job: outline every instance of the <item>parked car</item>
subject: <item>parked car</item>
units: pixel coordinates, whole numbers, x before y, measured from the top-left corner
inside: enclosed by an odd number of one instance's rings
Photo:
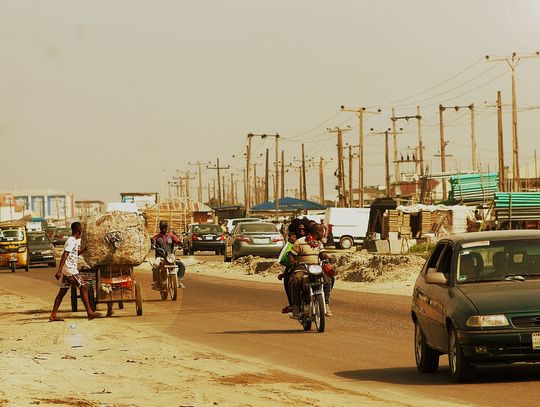
[[[458,234],[441,239],[433,249],[415,283],[411,311],[415,328],[414,349],[417,367],[422,372],[434,372],[438,369],[440,354],[448,354],[450,373],[454,381],[463,381],[473,377],[476,365],[493,363],[540,362],[540,270],[540,230],[517,230]]]
[[[338,248],[345,249],[349,249],[356,245],[362,244],[367,235],[369,223],[370,208],[327,208],[325,214],[325,222],[328,226],[328,243],[333,244]]]
[[[46,264],[50,267],[56,267],[56,263],[54,255],[54,245],[45,232],[28,232],[28,238],[29,256],[30,264]]]
[[[229,234],[231,234],[234,228],[238,223],[243,222],[259,222],[262,220],[259,218],[237,218],[233,219],[228,219],[226,225],[227,230]]]
[[[55,246],[63,246],[72,233],[71,229],[67,227],[61,227],[55,229],[52,241]]]
[[[237,224],[230,235],[226,238],[225,242],[224,261],[229,262],[243,256],[251,255],[256,256],[272,258],[277,258],[284,245],[284,238],[280,233],[276,225],[268,222],[243,222]]]
[[[216,224],[192,224],[184,236],[183,245],[184,252],[192,255],[197,251],[214,251],[216,255],[224,253],[224,234],[220,226]]]

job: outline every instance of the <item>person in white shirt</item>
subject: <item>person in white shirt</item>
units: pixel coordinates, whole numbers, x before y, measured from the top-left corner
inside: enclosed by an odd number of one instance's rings
[[[49,318],[49,322],[64,321],[56,315],[64,297],[71,287],[79,287],[82,301],[86,309],[89,320],[103,315],[93,311],[90,305],[88,295],[88,289],[83,279],[80,275],[77,267],[79,254],[81,254],[87,249],[80,249],[80,239],[82,235],[82,225],[78,221],[71,224],[72,235],[67,240],[65,244],[64,249],[55,278],[61,281],[60,289],[55,299],[53,309]]]

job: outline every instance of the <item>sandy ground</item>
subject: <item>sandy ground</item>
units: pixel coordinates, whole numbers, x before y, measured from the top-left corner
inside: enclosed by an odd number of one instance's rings
[[[270,272],[251,274],[244,268],[222,263],[214,263],[202,261],[191,257],[187,257],[182,259],[188,268],[188,273],[198,273],[211,276],[242,280],[264,282],[278,284],[283,284],[277,278],[277,274]],[[366,282],[353,282],[337,280],[335,284],[335,288],[359,292],[411,296],[416,277],[415,273],[402,280],[396,281]],[[147,265],[142,265],[144,269],[149,271],[150,267]]]
[[[298,372],[283,368],[270,366],[262,360],[253,359],[217,352],[200,344],[186,342],[162,333],[142,317],[105,318],[88,322],[83,313],[67,313],[65,303],[61,313],[68,321],[51,323],[47,322],[50,304],[33,297],[0,291],[0,360],[0,406],[19,406],[42,405],[97,407],[104,406],[287,406],[299,405],[322,406],[359,406],[418,405],[418,400],[397,392],[379,391],[373,386],[357,387],[353,390],[329,385],[322,379],[310,376],[307,372]]]

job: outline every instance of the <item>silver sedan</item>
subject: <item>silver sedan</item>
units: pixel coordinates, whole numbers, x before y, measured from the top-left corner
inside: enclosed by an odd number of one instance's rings
[[[236,225],[231,234],[227,236],[225,243],[225,248],[224,261],[229,262],[243,256],[250,255],[271,258],[277,258],[284,245],[284,238],[274,224],[267,222],[250,222],[248,223],[240,223]]]

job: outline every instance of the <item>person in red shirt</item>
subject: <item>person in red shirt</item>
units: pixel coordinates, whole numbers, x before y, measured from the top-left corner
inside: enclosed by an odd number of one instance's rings
[[[180,245],[181,241],[175,233],[168,230],[168,223],[162,220],[159,223],[160,232],[153,237],[152,238],[152,242],[153,246],[156,250],[156,257],[167,257],[168,254],[173,253],[174,255],[174,247]],[[183,263],[177,260],[178,270],[178,279],[181,281],[185,274],[185,267]],[[158,286],[159,276],[157,270],[154,270],[153,275],[153,287]],[[180,282],[179,286],[184,289],[184,284]],[[164,251],[158,253],[158,249],[162,249]]]

